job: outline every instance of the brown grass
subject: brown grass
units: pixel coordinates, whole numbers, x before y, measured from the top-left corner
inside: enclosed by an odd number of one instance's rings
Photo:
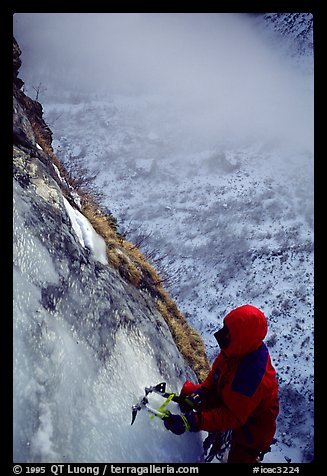
[[[72,180],[62,163],[57,157],[54,152],[52,147],[47,140],[42,131],[42,129],[37,122],[31,120],[31,123],[35,137],[37,142],[45,153],[51,160],[58,169],[62,177],[66,180],[68,184],[72,185]]]
[[[175,303],[172,307],[170,297],[166,301],[158,300],[157,304],[158,308],[168,325],[170,329],[175,342],[179,350],[187,362],[194,371],[197,376],[199,381],[202,382],[206,377],[210,369],[210,365],[205,353],[205,348],[203,340],[197,332],[190,326],[188,324],[184,317],[177,308],[175,310]]]

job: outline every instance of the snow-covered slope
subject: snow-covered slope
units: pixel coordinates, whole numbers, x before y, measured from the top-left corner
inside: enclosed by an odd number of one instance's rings
[[[302,455],[310,448],[312,435],[313,365],[313,181],[312,156],[308,151],[285,154],[280,150],[257,144],[237,149],[223,146],[181,157],[166,149],[172,143],[157,127],[154,132],[147,124],[140,124],[140,108],[129,101],[127,114],[123,98],[111,98],[111,102],[84,104],[82,113],[72,106],[63,115],[72,126],[57,133],[55,143],[58,155],[64,157],[67,164],[81,163],[88,168],[90,175],[97,174],[96,184],[105,195],[104,202],[118,219],[122,232],[141,247],[159,269],[183,312],[204,337],[210,359],[215,357],[217,350],[212,334],[220,325],[225,314],[234,307],[247,302],[260,307],[267,315],[269,322],[268,343],[279,378],[281,405],[278,436],[279,444],[286,443],[285,455],[298,461],[311,457]],[[94,125],[92,138],[80,133],[84,117]],[[130,124],[124,128],[120,121],[132,119],[134,113],[136,118],[134,127]],[[151,111],[151,99],[144,97],[144,103]],[[64,110],[56,104],[54,114]],[[298,448],[294,456],[288,446]],[[78,149],[69,147],[74,142],[79,144]],[[105,120],[116,127],[104,126]],[[51,119],[51,106],[46,109]],[[115,115],[110,113],[115,106]]]
[[[265,27],[270,28],[274,33],[274,38],[277,39],[279,34],[280,38],[280,42],[286,42],[290,52],[294,55],[298,56],[301,55],[312,56],[313,48],[313,35],[314,19],[312,13],[267,13],[263,15],[265,20]]]
[[[204,337],[209,357],[213,359],[218,351],[211,334],[220,326],[225,314],[234,307],[246,303],[256,305],[265,312],[269,323],[268,345],[280,384],[280,414],[278,420],[277,443],[263,461],[284,462],[309,462],[313,457],[313,133],[313,87],[312,52],[308,47],[299,60],[290,44],[306,21],[311,25],[306,38],[312,34],[311,16],[293,17],[292,29],[277,27],[290,21],[284,16],[267,15],[262,24],[262,16],[250,20],[251,28],[238,29],[235,44],[229,44],[233,31],[220,43],[208,44],[203,57],[195,56],[196,71],[184,62],[187,74],[193,71],[194,76],[177,77],[171,73],[168,91],[176,92],[174,80],[185,79],[185,90],[180,89],[182,96],[158,94],[87,94],[71,90],[57,98],[54,90],[50,91],[44,103],[46,116],[54,132],[56,153],[74,173],[97,176],[94,182],[103,195],[103,202],[118,219],[121,232],[140,246],[160,270],[182,311]],[[203,34],[201,42],[214,40],[209,35]],[[196,87],[204,81],[208,89]],[[269,23],[277,28],[266,30]],[[216,60],[209,61],[214,51]]]

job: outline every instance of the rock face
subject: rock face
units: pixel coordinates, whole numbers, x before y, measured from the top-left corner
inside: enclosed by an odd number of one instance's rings
[[[133,427],[130,427],[132,405],[142,395],[144,387],[165,380],[171,390],[179,390],[186,377],[196,381],[196,376],[178,351],[169,329],[150,294],[137,288],[122,278],[118,271],[107,262],[101,249],[82,239],[77,230],[84,230],[85,236],[96,236],[100,245],[102,240],[85,218],[83,223],[75,199],[67,190],[57,168],[51,159],[51,132],[42,118],[42,105],[28,98],[21,90],[23,83],[18,77],[20,49],[14,40],[14,97],[13,101],[14,141],[13,153],[14,171],[13,189],[14,197],[14,462],[21,462],[161,462],[193,462],[200,451],[201,438],[190,434],[178,439],[164,429],[161,420],[149,421],[145,412],[141,412]]]

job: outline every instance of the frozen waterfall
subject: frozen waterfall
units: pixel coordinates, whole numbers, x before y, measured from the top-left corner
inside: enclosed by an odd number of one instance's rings
[[[140,412],[135,422],[131,427],[131,407],[144,393],[144,387],[166,381],[170,391],[178,391],[186,378],[196,378],[185,365],[171,337],[170,331],[147,295],[137,290],[122,280],[116,271],[100,262],[92,250],[82,246],[80,239],[68,213],[58,186],[48,177],[48,184],[32,177],[29,186],[24,187],[14,180],[14,435],[14,462],[158,462],[196,462],[201,452],[201,435],[189,433],[179,437],[166,430],[158,417],[151,421],[147,412]],[[34,159],[33,172],[43,169],[38,159]],[[162,397],[156,396],[152,405],[163,404]],[[170,403],[172,411],[177,411],[175,403]],[[26,161],[24,173],[29,166]]]

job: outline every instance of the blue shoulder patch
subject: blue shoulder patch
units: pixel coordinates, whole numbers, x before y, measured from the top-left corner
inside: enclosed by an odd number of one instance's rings
[[[246,355],[241,361],[234,378],[232,385],[232,390],[248,397],[250,397],[254,394],[260,383],[265,373],[268,356],[268,350],[265,344],[263,343],[260,348],[250,354]]]

